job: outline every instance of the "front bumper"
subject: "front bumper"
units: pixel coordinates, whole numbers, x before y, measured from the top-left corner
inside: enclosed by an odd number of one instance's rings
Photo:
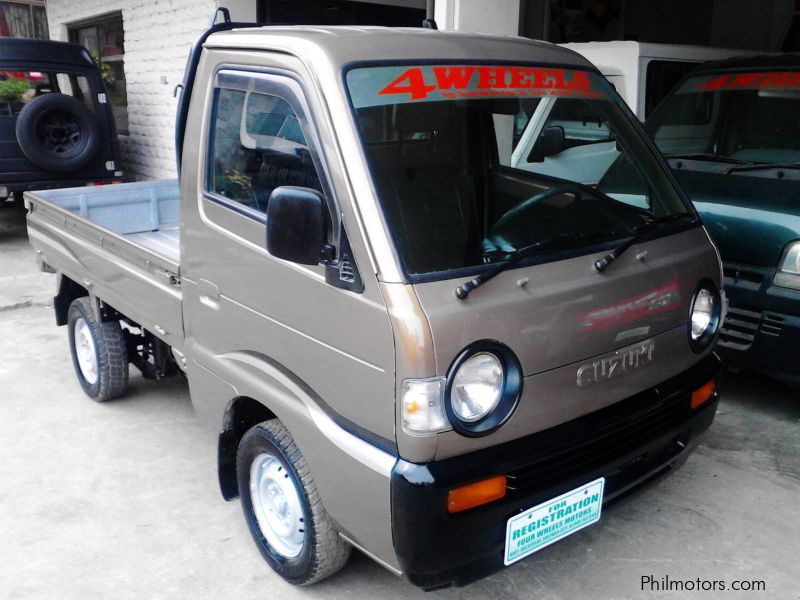
[[[717,349],[724,362],[733,366],[751,368],[790,382],[800,383],[800,364],[796,350],[800,345],[800,291],[780,287],[773,284],[776,269],[767,269],[745,265],[724,263],[725,289],[730,305],[730,310],[720,332],[720,337]]]
[[[697,444],[699,435],[711,426],[716,410],[718,395],[693,412],[689,404],[691,392],[720,374],[720,362],[710,355],[687,372],[626,400],[554,428],[490,448],[428,464],[417,464],[399,460],[392,472],[392,526],[395,550],[404,575],[411,583],[426,589],[464,585],[502,569],[507,519],[518,513],[600,477],[606,477],[604,503],[682,464]],[[500,474],[507,475],[508,493],[503,499],[457,514],[449,514],[446,509],[447,494],[450,489]]]

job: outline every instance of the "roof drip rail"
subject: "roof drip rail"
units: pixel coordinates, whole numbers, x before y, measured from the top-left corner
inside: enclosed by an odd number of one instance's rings
[[[229,8],[219,7],[213,13],[210,25],[198,38],[193,45],[187,58],[183,82],[177,85],[174,93],[178,98],[175,131],[175,146],[178,177],[180,176],[182,155],[188,111],[197,69],[205,42],[210,35],[222,31],[227,31],[238,28],[257,27],[260,23],[248,22],[235,22],[231,21]],[[221,14],[223,21],[217,22]]]

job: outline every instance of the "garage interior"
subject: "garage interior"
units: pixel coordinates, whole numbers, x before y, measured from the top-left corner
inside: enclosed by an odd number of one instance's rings
[[[471,0],[434,0],[434,12],[439,28],[483,31],[497,29],[496,33],[514,34],[555,43],[624,40],[652,43],[684,44],[770,51],[798,51],[798,20],[794,17],[800,6],[796,0],[767,0],[756,2],[745,0],[675,0],[668,2],[650,0],[502,0],[503,11],[494,3]],[[426,14],[426,0],[389,0],[380,2],[357,0],[309,0],[301,3],[294,0],[257,0],[257,21],[265,24],[356,25],[419,26]]]

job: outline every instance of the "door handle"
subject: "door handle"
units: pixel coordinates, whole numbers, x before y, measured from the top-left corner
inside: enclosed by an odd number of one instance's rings
[[[213,283],[203,279],[200,279],[198,283],[198,295],[200,303],[214,310],[219,310],[220,306],[219,297],[219,288]]]

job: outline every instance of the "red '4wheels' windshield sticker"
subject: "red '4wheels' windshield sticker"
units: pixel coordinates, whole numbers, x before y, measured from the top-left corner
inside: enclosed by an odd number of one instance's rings
[[[510,66],[456,65],[427,65],[423,66],[397,66],[356,68],[347,73],[347,84],[355,108],[388,104],[399,104],[408,102],[511,97],[517,98],[550,96],[604,99],[606,94],[596,88],[596,77],[585,71],[556,68]]]
[[[774,90],[800,90],[800,72],[774,72],[734,73],[705,78],[695,85],[695,89],[704,91],[733,90],[757,90],[761,89]]]

